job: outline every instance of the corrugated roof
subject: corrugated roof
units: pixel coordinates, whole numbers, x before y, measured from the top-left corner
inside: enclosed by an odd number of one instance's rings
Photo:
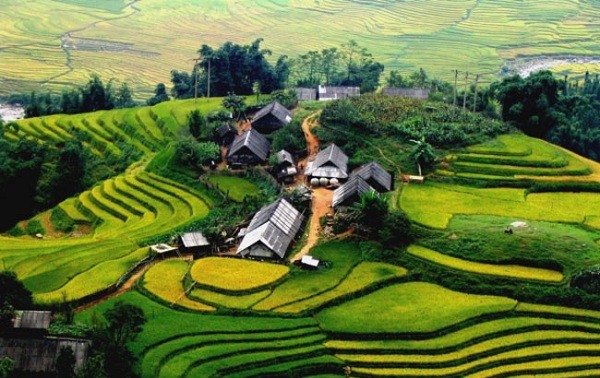
[[[237,134],[237,130],[234,127],[227,123],[223,123],[216,131],[217,135],[222,138],[229,133],[233,133]]]
[[[16,317],[14,325],[14,328],[29,329],[48,329],[51,319],[51,311],[22,311],[21,315]]]
[[[349,97],[360,96],[360,87],[342,86],[325,86],[319,85],[318,92],[319,100],[325,100],[344,99]]]
[[[375,162],[371,162],[366,164],[365,164],[355,170],[351,173],[350,177],[358,176],[362,177],[365,181],[369,181],[373,180],[383,187],[387,191],[391,190],[392,186],[392,176],[379,165]]]
[[[181,239],[184,247],[188,248],[206,246],[211,245],[201,232],[189,232],[181,235]]]
[[[280,164],[286,162],[292,164],[290,165],[295,165],[295,163],[291,153],[283,149],[276,153],[277,161],[277,163]]]
[[[246,147],[262,160],[266,160],[268,156],[270,148],[270,144],[268,140],[256,130],[250,129],[241,135],[237,136],[233,142],[228,153],[228,158],[234,155],[244,147]]]
[[[268,105],[262,108],[256,113],[252,119],[252,124],[267,115],[271,114],[284,124],[286,125],[290,123],[292,118],[291,112],[277,101],[273,101]]]
[[[275,253],[282,258],[284,257],[288,247],[298,231],[302,223],[303,217],[289,202],[282,198],[271,204],[264,207],[255,214],[239,247],[237,253],[239,254],[246,249],[249,248],[258,242],[261,242]]]
[[[348,158],[338,146],[333,143],[326,148],[318,153],[314,160],[307,169],[306,175],[315,177],[342,178],[348,178],[347,167]]]
[[[336,189],[333,194],[332,206],[336,207],[343,203],[350,198],[354,196],[359,196],[374,190],[368,183],[359,176],[354,176],[348,180],[345,184]]]

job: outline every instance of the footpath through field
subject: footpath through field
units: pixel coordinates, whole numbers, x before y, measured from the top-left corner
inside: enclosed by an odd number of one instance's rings
[[[318,243],[321,228],[320,219],[330,211],[333,197],[333,191],[325,188],[315,188],[312,193],[311,209],[312,213],[309,223],[309,231],[306,243],[302,249],[295,255],[291,259],[292,262],[299,260],[310,251],[311,248]],[[318,121],[320,111],[312,114],[303,120],[302,128],[306,139],[308,156],[300,162],[301,167],[306,167],[308,161],[318,153],[319,149],[319,142],[315,135],[312,133],[311,128],[319,126]],[[305,183],[306,179],[302,171],[298,179]]]

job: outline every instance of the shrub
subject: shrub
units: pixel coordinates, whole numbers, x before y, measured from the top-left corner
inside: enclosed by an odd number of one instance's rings
[[[30,220],[27,224],[25,228],[25,232],[29,235],[34,236],[37,234],[45,234],[45,230],[39,220]]]
[[[50,217],[50,220],[54,226],[55,230],[62,232],[68,232],[72,231],[76,223],[70,218],[68,216],[61,207],[57,207],[52,210]]]

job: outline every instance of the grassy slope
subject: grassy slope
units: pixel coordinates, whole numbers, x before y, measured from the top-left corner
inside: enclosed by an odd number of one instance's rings
[[[380,1],[376,2],[347,2],[339,0],[276,2],[266,0],[249,3],[232,1],[204,1],[200,4],[182,0],[169,1],[168,7],[164,0],[145,0],[135,5],[139,12],[117,1],[103,1],[101,5],[92,5],[87,1],[40,1],[10,0],[2,6],[9,16],[0,28],[3,41],[0,63],[0,77],[11,78],[2,83],[3,90],[38,89],[37,84],[49,80],[51,84],[83,83],[90,72],[126,80],[145,98],[157,82],[168,82],[170,69],[189,69],[199,42],[215,46],[229,40],[246,44],[258,37],[265,37],[265,47],[273,50],[276,56],[284,54],[294,56],[307,51],[335,46],[353,38],[366,47],[388,68],[412,71],[422,67],[435,76],[451,79],[450,67],[493,75],[499,71],[503,61],[521,55],[558,54],[598,55],[598,46],[594,43],[599,33],[593,21],[600,13],[592,2],[559,0],[550,2],[525,3],[512,1],[468,0],[449,2],[430,0],[415,2]],[[69,51],[75,69],[71,71],[66,68],[66,57],[60,48],[60,36],[71,30],[81,30],[72,34],[77,48]],[[555,70],[582,74],[587,68],[593,73],[598,66],[564,63]],[[178,19],[177,23],[162,23],[163,19]],[[214,21],[198,23],[198,18]],[[356,22],[356,14],[361,15],[361,22]],[[120,60],[119,68],[115,67],[114,60]],[[109,46],[111,54],[102,51]]]

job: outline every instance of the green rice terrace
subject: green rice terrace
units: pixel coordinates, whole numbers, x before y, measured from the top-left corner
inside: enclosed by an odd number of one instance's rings
[[[101,314],[119,301],[140,306],[148,320],[130,348],[138,359],[134,369],[143,377],[527,377],[594,377],[600,369],[600,305],[597,294],[572,285],[572,278],[600,265],[600,165],[548,143],[515,132],[503,133],[482,143],[460,148],[440,149],[438,162],[422,183],[402,183],[402,175],[415,173],[416,167],[409,163],[407,143],[391,137],[381,144],[376,137],[353,149],[357,157],[374,159],[397,173],[394,191],[385,195],[390,209],[402,209],[413,224],[414,239],[409,246],[395,248],[346,232],[333,237],[324,233],[309,254],[320,261],[318,269],[303,269],[287,260],[272,262],[235,258],[229,251],[192,260],[189,255],[160,259],[149,253],[148,245],[168,240],[189,226],[226,212],[229,207],[239,212],[266,194],[260,184],[245,176],[210,172],[193,183],[158,173],[175,170],[172,141],[185,130],[188,112],[199,108],[204,114],[220,108],[222,99],[168,101],[157,105],[69,116],[60,115],[22,120],[4,133],[7,138],[27,138],[56,146],[70,139],[76,130],[85,135],[85,147],[99,158],[121,156],[131,147],[142,157],[124,171],[17,225],[22,228],[37,220],[47,233],[44,237],[0,235],[0,259],[3,269],[15,271],[41,307],[57,308],[66,302],[85,306],[76,310],[75,321],[92,326]],[[474,2],[467,18],[451,27],[442,26],[464,14],[464,3],[456,2],[456,10],[441,15],[432,2],[424,1],[432,15],[440,19],[421,33],[464,33],[488,21],[478,19],[478,7],[495,7],[491,2]],[[567,19],[561,1],[538,5],[554,11],[555,24],[545,26],[549,44],[556,28],[585,29],[584,16],[595,9],[591,4],[571,2]],[[384,32],[382,26],[399,2],[382,2],[375,13],[376,2],[355,2],[348,9],[373,8],[374,16],[363,26]],[[110,1],[89,11],[90,23],[98,13],[109,19],[125,11]],[[321,1],[317,19],[342,10],[339,2]],[[52,232],[52,218],[67,219],[76,226],[68,233]],[[231,3],[212,2],[209,10],[217,17],[225,17]],[[301,105],[294,115],[315,117],[315,104]],[[113,20],[88,32],[102,34],[124,21]],[[308,231],[301,233],[288,258],[306,244]],[[281,7],[276,2],[259,2],[272,13]],[[145,18],[152,14],[131,6],[128,11]],[[107,297],[129,279],[132,287]],[[250,27],[259,14],[253,14],[239,26]],[[150,9],[159,2],[143,1],[140,9]],[[61,7],[78,7],[78,1],[63,1]],[[408,22],[420,14],[414,10],[405,14]],[[43,7],[46,2],[35,2],[28,7]]]
[[[217,1],[153,0],[134,1],[106,0],[99,2],[72,0],[4,0],[1,12],[5,21],[0,28],[0,78],[2,94],[25,88],[39,90],[41,84],[56,88],[86,81],[90,72],[127,81],[142,98],[159,82],[169,82],[169,68],[188,70],[200,44],[216,45],[225,40],[243,44],[262,36],[275,56],[286,55],[294,57],[307,51],[332,47],[353,38],[361,45],[369,45],[374,57],[387,68],[409,73],[424,67],[435,76],[445,80],[453,79],[453,69],[495,76],[502,72],[528,73],[541,68],[548,68],[562,74],[578,75],[599,71],[598,43],[599,32],[595,22],[600,15],[596,1],[576,1],[562,0],[529,2],[500,0],[460,0],[451,2],[436,0],[390,1],[297,0],[293,1],[262,0],[249,3],[230,0]],[[163,20],[178,20],[174,24]]]

